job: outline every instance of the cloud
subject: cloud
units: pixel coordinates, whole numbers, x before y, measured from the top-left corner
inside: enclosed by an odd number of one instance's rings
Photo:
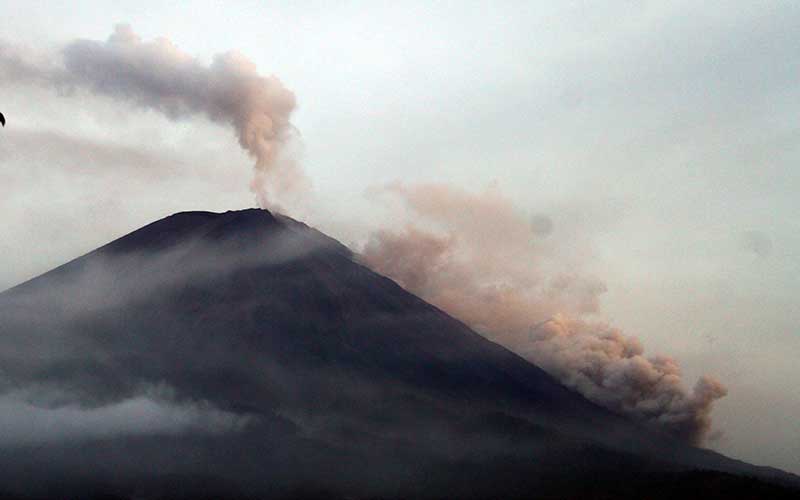
[[[24,162],[26,173],[34,169],[37,177],[46,175],[56,167],[63,167],[63,170],[72,175],[83,173],[92,176],[109,175],[111,169],[128,169],[145,175],[162,177],[179,174],[175,167],[181,165],[181,160],[168,154],[151,151],[135,146],[97,141],[81,137],[70,136],[57,131],[47,131],[11,129],[4,132],[4,140],[0,145],[0,159],[13,159],[20,164]],[[0,176],[12,182],[22,177],[19,173],[0,169]]]
[[[139,395],[106,405],[95,407],[83,407],[76,403],[66,404],[43,404],[42,397],[28,391],[17,391],[0,396],[0,419],[3,423],[3,431],[0,435],[0,446],[7,447],[52,444],[57,442],[89,440],[128,436],[155,435],[212,434],[242,431],[252,418],[220,410],[206,402],[177,402],[165,397],[166,387],[150,388]]]

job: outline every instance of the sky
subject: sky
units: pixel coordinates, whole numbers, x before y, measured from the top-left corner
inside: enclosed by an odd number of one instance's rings
[[[397,181],[409,184],[443,182],[471,192],[498,189],[533,220],[548,220],[559,251],[579,255],[582,272],[600,278],[605,286],[598,315],[640,339],[648,352],[663,352],[679,360],[689,380],[708,372],[725,382],[729,394],[715,403],[714,422],[725,434],[710,446],[731,456],[800,473],[800,366],[800,313],[793,300],[800,287],[800,233],[797,162],[800,157],[800,7],[794,2],[586,2],[342,2],[334,8],[327,2],[193,2],[190,8],[174,2],[84,2],[0,2],[4,41],[43,55],[76,39],[107,40],[117,23],[128,23],[144,41],[166,36],[181,50],[207,63],[216,54],[235,49],[254,62],[262,74],[275,76],[297,96],[295,156],[312,183],[313,205],[291,213],[357,248],[376,227],[405,223],[374,202],[374,187]],[[104,96],[64,92],[6,81],[0,88],[0,108],[8,122],[0,136],[0,289],[8,288],[163,216],[182,210],[224,211],[257,205],[249,186],[252,163],[229,128],[202,118],[174,122],[151,110],[134,108]]]

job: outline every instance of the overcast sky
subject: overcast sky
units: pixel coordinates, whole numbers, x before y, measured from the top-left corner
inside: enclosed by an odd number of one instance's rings
[[[800,5],[796,2],[662,2],[644,1],[454,2],[326,2],[193,2],[190,9],[175,2],[0,2],[4,41],[45,52],[78,38],[105,40],[118,22],[128,23],[145,40],[166,36],[182,50],[207,62],[217,53],[236,49],[255,62],[262,74],[274,74],[296,94],[299,108],[292,121],[301,135],[300,160],[312,182],[315,204],[306,219],[349,244],[358,244],[383,217],[364,193],[370,187],[392,181],[442,181],[477,192],[493,184],[529,214],[549,217],[553,234],[572,238],[585,252],[583,267],[606,282],[601,317],[641,338],[648,352],[664,352],[679,359],[691,380],[702,372],[718,376],[730,389],[715,409],[715,420],[726,435],[712,446],[734,457],[800,472],[800,309],[797,305],[800,275]],[[165,215],[182,210],[224,211],[256,205],[248,186],[252,165],[230,129],[202,119],[174,123],[150,111],[136,110],[106,98],[8,84],[0,86],[0,108],[9,122],[0,132],[0,289],[5,289]]]

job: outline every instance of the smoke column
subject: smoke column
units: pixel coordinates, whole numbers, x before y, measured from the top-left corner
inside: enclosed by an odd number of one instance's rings
[[[17,83],[34,83],[46,85],[65,91],[85,89],[98,95],[107,96],[162,113],[170,119],[177,120],[203,115],[215,122],[230,124],[236,133],[239,143],[255,160],[252,188],[262,206],[270,206],[276,193],[304,189],[308,181],[293,161],[281,157],[281,149],[293,134],[290,118],[296,106],[295,95],[273,76],[261,76],[253,63],[239,53],[231,52],[216,55],[208,66],[180,50],[166,38],[160,38],[151,42],[143,42],[128,25],[118,25],[107,41],[77,40],[67,45],[54,60],[39,60],[23,50],[6,45],[0,45],[0,71]]]
[[[496,189],[475,194],[436,184],[409,186],[394,184],[383,190],[400,198],[415,217],[415,222],[398,231],[379,231],[373,234],[361,253],[363,261],[377,271],[393,278],[406,288],[465,322],[489,338],[506,346],[540,366],[567,385],[598,404],[662,429],[693,444],[700,444],[710,431],[712,403],[726,394],[725,386],[710,377],[702,377],[691,391],[685,388],[677,361],[664,356],[645,357],[640,341],[596,320],[589,321],[599,310],[599,296],[607,289],[599,280],[579,274],[573,264],[557,266],[558,246],[552,240],[557,234],[540,235],[536,226]]]
[[[486,335],[520,353],[596,403],[660,427],[688,441],[699,444],[710,429],[713,402],[726,394],[724,386],[710,377],[702,377],[690,392],[684,387],[677,362],[664,356],[645,357],[639,341],[593,319],[606,286],[600,280],[580,274],[575,263],[564,263],[558,252],[557,235],[551,220],[540,215],[530,220],[497,191],[473,194],[441,185],[404,186],[398,183],[385,189],[399,197],[417,218],[403,230],[377,231],[363,249],[363,262]],[[65,46],[56,57],[39,57],[24,50],[0,43],[0,83],[25,83],[42,85],[62,91],[84,90],[158,112],[175,121],[200,115],[232,126],[242,147],[256,160],[251,188],[263,207],[275,207],[275,196],[304,191],[309,182],[292,160],[281,155],[294,130],[289,120],[296,105],[295,96],[274,77],[260,76],[252,62],[236,52],[220,53],[207,66],[163,38],[144,43],[127,25],[118,25],[107,41],[77,40]]]

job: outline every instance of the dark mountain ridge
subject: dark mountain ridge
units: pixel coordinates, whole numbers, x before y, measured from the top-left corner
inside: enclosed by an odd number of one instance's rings
[[[32,415],[77,408],[77,419],[138,404],[173,416],[143,432],[136,418],[122,419],[114,432],[99,434],[89,427],[66,437],[0,441],[0,491],[47,498],[68,491],[160,498],[212,496],[430,497],[590,498],[595,494],[637,497],[650,484],[662,484],[659,494],[709,478],[722,491],[735,482],[737,491],[790,497],[799,479],[776,469],[754,466],[688,445],[601,408],[560,384],[545,372],[362,265],[345,246],[299,222],[260,209],[221,213],[184,212],[157,221],[52,271],[0,294],[0,394],[17,394]],[[187,413],[195,420],[175,428],[175,412]]]

